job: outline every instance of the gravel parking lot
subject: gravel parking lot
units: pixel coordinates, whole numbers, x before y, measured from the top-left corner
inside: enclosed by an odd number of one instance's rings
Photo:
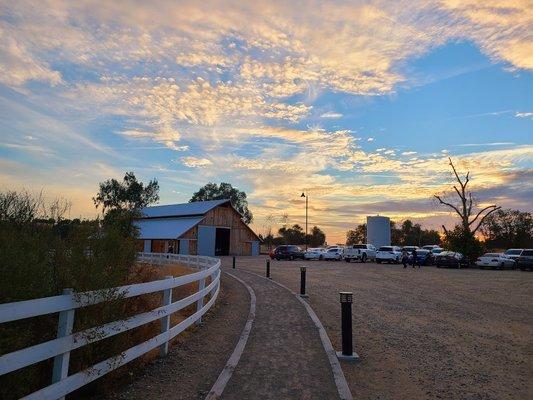
[[[290,287],[295,291],[299,290],[300,265],[308,265],[307,282],[309,301],[325,327],[336,349],[340,349],[340,309],[338,291],[350,291],[354,293],[353,316],[355,348],[362,360],[359,364],[343,364],[343,369],[355,399],[533,399],[533,314],[531,310],[531,301],[533,297],[533,273],[517,271],[492,271],[472,269],[460,270],[429,267],[403,269],[401,265],[312,261],[272,261],[272,278]],[[266,257],[238,257],[237,267],[264,274]],[[224,258],[224,264],[231,268],[231,258]]]

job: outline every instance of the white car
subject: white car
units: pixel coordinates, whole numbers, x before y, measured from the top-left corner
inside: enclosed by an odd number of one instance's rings
[[[363,263],[369,260],[375,260],[377,249],[371,244],[354,244],[356,245],[347,246],[345,250],[343,255],[346,262],[350,262],[353,260],[358,260]]]
[[[417,246],[403,246],[401,249],[403,252],[404,250],[407,251],[410,255],[414,249],[418,250],[420,248]]]
[[[338,261],[343,259],[343,249],[341,248],[335,247],[337,248],[331,248],[326,250],[323,254],[323,259],[326,260],[333,260]]]
[[[488,267],[499,269],[504,268],[510,268],[515,269],[516,265],[515,261],[502,253],[486,253],[481,256],[476,260],[476,264],[479,268],[483,268]]]
[[[321,248],[310,248],[304,252],[304,259],[309,260],[321,260],[325,257],[324,256],[325,249]]]
[[[399,246],[381,246],[377,252],[375,259],[376,263],[386,262],[393,263],[399,263],[401,259],[402,252]]]
[[[519,260],[518,259],[521,255],[523,251],[523,249],[507,249],[504,254],[508,257],[514,260],[515,261]]]
[[[436,248],[440,248],[440,246],[438,245],[426,245],[421,248],[423,249],[431,251]]]

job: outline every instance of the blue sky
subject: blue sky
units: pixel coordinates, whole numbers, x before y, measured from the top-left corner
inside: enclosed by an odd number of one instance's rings
[[[431,227],[454,223],[453,218],[431,200],[432,194],[449,191],[452,183],[447,163],[449,155],[464,173],[471,169],[478,205],[495,204],[532,211],[533,125],[533,46],[529,34],[533,10],[516,1],[440,1],[428,2],[310,2],[301,8],[279,2],[257,5],[234,2],[161,2],[158,7],[126,2],[120,6],[97,1],[79,4],[4,2],[0,7],[0,182],[3,189],[43,190],[48,197],[61,196],[72,200],[71,217],[96,215],[91,202],[99,181],[133,171],[143,180],[157,178],[161,186],[161,204],[186,201],[197,188],[208,182],[228,181],[248,192],[256,230],[261,233],[273,220],[276,226],[287,213],[289,223],[302,223],[304,212],[300,191],[306,188],[310,192],[311,222],[325,229],[329,242],[342,242],[346,230],[363,221],[366,215],[380,213],[399,221],[408,217]]]

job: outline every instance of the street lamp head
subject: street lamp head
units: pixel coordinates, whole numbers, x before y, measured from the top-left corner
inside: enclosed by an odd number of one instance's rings
[[[306,197],[304,192],[302,192],[301,197]]]

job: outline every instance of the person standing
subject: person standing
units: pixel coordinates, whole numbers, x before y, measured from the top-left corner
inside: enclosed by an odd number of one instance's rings
[[[417,257],[417,252],[415,247],[412,252],[412,266],[414,269],[417,264],[420,269],[420,264]]]
[[[404,248],[402,251],[402,260],[403,268],[407,268],[409,256],[409,254]]]

